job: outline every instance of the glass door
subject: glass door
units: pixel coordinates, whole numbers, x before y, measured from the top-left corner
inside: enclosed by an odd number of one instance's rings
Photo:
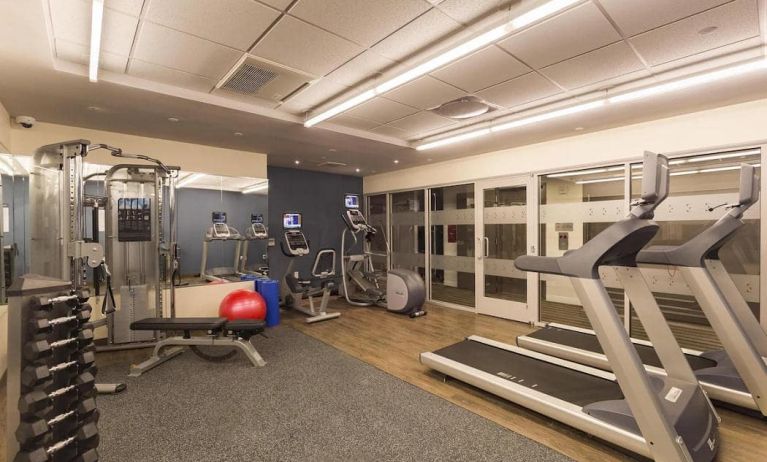
[[[530,323],[537,318],[537,313],[528,306],[528,300],[537,301],[535,276],[514,268],[514,260],[519,256],[535,252],[535,247],[527,244],[537,242],[536,228],[530,220],[534,215],[537,199],[530,195],[536,191],[530,187],[531,177],[478,181],[475,186],[475,195],[482,206],[476,207],[476,279],[477,313]]]

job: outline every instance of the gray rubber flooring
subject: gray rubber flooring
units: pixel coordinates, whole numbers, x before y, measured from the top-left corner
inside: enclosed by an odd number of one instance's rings
[[[99,396],[101,444],[99,450],[103,461],[420,461],[565,461],[570,459],[538,443],[510,431],[288,327],[269,330],[269,338],[255,337],[254,343],[268,363],[265,368],[252,368],[240,355],[225,363],[208,363],[187,352],[138,378],[127,378],[128,390],[121,395]],[[126,380],[127,364],[113,364],[100,368],[98,381]]]

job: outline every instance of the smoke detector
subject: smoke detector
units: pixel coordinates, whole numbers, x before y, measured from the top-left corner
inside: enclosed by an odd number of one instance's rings
[[[443,117],[454,119],[466,119],[482,115],[492,110],[492,107],[476,96],[466,96],[444,103],[431,111]]]

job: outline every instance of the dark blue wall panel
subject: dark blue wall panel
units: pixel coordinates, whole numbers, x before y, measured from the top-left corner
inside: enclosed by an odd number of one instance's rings
[[[268,167],[268,176],[270,184],[269,191],[269,208],[270,236],[276,239],[277,245],[269,249],[269,258],[272,278],[281,279],[287,267],[289,259],[282,254],[279,244],[282,234],[282,213],[289,211],[301,212],[303,216],[303,230],[310,243],[312,252],[309,256],[300,258],[296,261],[295,268],[305,275],[310,271],[314,256],[317,250],[328,247],[335,249],[338,255],[337,268],[340,263],[340,246],[341,234],[345,226],[341,217],[344,210],[344,193],[362,194],[363,183],[361,178],[355,176],[332,174],[277,167]]]

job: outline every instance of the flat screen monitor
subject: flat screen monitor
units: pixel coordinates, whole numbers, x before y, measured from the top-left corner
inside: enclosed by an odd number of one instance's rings
[[[212,213],[212,222],[215,223],[226,223],[227,219],[226,212],[215,211],[213,212]]]
[[[283,213],[283,229],[300,229],[302,224],[302,217],[300,213]]]
[[[264,221],[263,214],[251,214],[251,223],[254,224],[259,223],[263,223]]]
[[[344,203],[345,201],[345,207],[349,209],[358,209],[359,207],[359,195],[353,194],[347,194],[346,193]]]

